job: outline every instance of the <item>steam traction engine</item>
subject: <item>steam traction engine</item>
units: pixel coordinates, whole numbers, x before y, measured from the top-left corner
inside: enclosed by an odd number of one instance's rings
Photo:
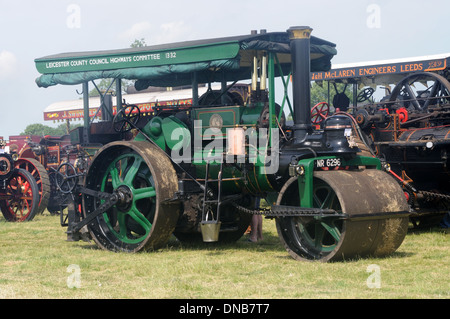
[[[362,106],[357,108],[354,115],[357,123],[361,129],[361,135],[368,151],[389,164],[391,168],[391,172],[403,187],[409,203],[415,213],[411,215],[411,221],[417,226],[422,226],[442,218],[442,213],[449,212],[450,192],[450,182],[448,170],[449,163],[450,105],[450,85],[446,71],[441,74],[427,72],[417,72],[404,77],[380,103]]]
[[[275,219],[279,236],[290,255],[295,259],[329,261],[368,255],[383,256],[394,252],[401,244],[407,232],[408,207],[404,194],[396,181],[381,169],[380,161],[376,158],[357,156],[358,149],[349,145],[352,127],[350,120],[344,116],[334,116],[325,120],[322,130],[312,130],[310,115],[310,70],[326,70],[330,68],[330,60],[336,52],[334,43],[310,36],[311,29],[307,27],[292,27],[287,32],[261,33],[234,37],[179,43],[136,49],[50,56],[36,60],[37,69],[43,74],[36,82],[40,86],[83,83],[83,91],[87,92],[88,81],[103,77],[115,78],[118,89],[122,78],[137,80],[135,85],[139,90],[148,86],[173,86],[192,83],[193,104],[190,109],[156,109],[150,120],[143,121],[136,106],[128,105],[121,109],[109,125],[117,134],[97,152],[85,175],[61,172],[61,187],[72,191],[74,202],[68,216],[68,235],[73,239],[80,233],[88,233],[98,246],[108,250],[132,252],[158,248],[166,244],[172,233],[181,241],[191,241],[201,238],[205,241],[235,241],[243,235],[254,213]],[[238,104],[228,92],[235,82],[246,79],[252,79],[250,98],[243,104]],[[211,90],[201,97],[197,95],[199,83],[215,82],[223,83],[220,91]],[[84,126],[75,140],[85,144],[96,138],[92,127]],[[282,106],[275,103],[275,77],[281,77],[285,93]],[[292,109],[294,124],[288,126],[283,111],[285,102]],[[265,198],[271,208],[263,211],[254,205],[256,198]],[[133,140],[124,140],[120,137],[132,128],[139,132]],[[293,86],[293,102],[291,106],[287,93],[291,73]],[[95,66],[89,65],[89,61],[96,61]]]
[[[52,214],[57,213],[66,207],[68,198],[58,187],[56,179],[59,175],[57,174],[59,167],[64,168],[68,166],[64,163],[71,163],[71,167],[78,172],[83,172],[87,167],[87,163],[100,146],[80,148],[79,145],[72,145],[71,140],[69,135],[57,136],[51,136],[47,135],[43,137],[35,135],[28,136],[22,135],[9,137],[9,147],[17,150],[18,159],[15,162],[15,167],[26,170],[31,173],[37,183],[39,191],[39,202],[36,214],[42,214],[46,209]]]

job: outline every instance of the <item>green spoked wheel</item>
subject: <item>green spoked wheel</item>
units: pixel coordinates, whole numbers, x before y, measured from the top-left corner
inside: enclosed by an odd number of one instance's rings
[[[175,228],[179,212],[179,205],[170,201],[177,190],[177,177],[171,162],[161,150],[147,142],[123,142],[111,143],[99,150],[92,163],[86,176],[85,187],[105,193],[115,193],[120,195],[121,199],[118,203],[99,215],[88,227],[90,233],[95,242],[103,249],[118,251],[135,252],[145,249],[158,249],[166,243]],[[97,209],[105,201],[95,197],[84,195],[83,200],[83,208],[85,216]]]
[[[313,186],[313,205],[317,208],[332,209],[349,218],[329,217],[281,217],[276,220],[278,234],[286,249],[293,258],[299,260],[318,260],[323,262],[366,256],[383,256],[393,253],[402,243],[408,229],[408,215],[403,213],[408,212],[408,206],[400,188],[394,180],[386,173],[375,170],[364,170],[360,171],[339,171],[315,172]],[[278,205],[299,206],[297,178],[292,178],[287,182],[278,199]],[[384,191],[379,190],[380,186]]]

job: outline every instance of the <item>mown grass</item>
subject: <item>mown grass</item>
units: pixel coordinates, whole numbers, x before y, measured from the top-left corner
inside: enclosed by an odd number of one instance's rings
[[[256,244],[247,242],[245,237],[233,244],[182,244],[173,237],[166,247],[157,251],[133,254],[115,253],[98,249],[93,242],[67,242],[65,231],[59,224],[59,217],[45,213],[26,223],[8,223],[0,216],[0,298],[98,298],[168,298],[172,299],[185,298],[256,299],[315,298],[405,298],[448,299],[450,295],[450,236],[438,228],[421,231],[410,231],[401,247],[391,257],[353,260],[333,263],[299,262],[292,259],[279,242],[274,221],[264,220],[264,240]],[[370,288],[367,282],[372,273],[367,271],[369,265],[376,265],[379,270],[380,288]],[[67,270],[79,266],[79,288],[68,288],[68,281],[74,273]]]

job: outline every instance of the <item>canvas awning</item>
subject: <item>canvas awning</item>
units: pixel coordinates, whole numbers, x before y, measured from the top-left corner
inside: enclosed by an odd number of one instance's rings
[[[149,86],[177,86],[191,84],[192,80],[192,74],[196,73],[198,83],[204,83],[226,81],[236,81],[250,78],[252,58],[256,51],[268,51],[276,53],[283,70],[290,70],[290,50],[288,32],[283,32],[266,33],[196,41],[192,41],[128,49],[90,52],[66,53],[43,57],[35,60],[37,70],[42,74],[36,81],[38,87],[47,87],[59,84],[73,85],[104,78],[115,78],[137,80],[136,89],[143,89]],[[331,66],[331,60],[336,53],[335,44],[316,37],[311,37],[311,70],[316,72],[329,70]]]

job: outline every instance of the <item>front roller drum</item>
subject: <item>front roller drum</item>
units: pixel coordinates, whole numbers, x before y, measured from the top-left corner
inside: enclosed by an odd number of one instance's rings
[[[106,193],[119,192],[124,199],[95,218],[93,222],[88,225],[88,229],[93,239],[98,246],[106,250],[132,252],[157,249],[166,244],[174,229],[179,216],[179,204],[171,200],[178,188],[177,177],[172,164],[165,154],[157,147],[147,142],[135,142],[120,141],[108,144],[98,151],[86,175],[85,184],[86,188]],[[87,216],[105,202],[93,196],[83,195],[83,214]]]
[[[358,171],[326,171],[314,173],[313,190],[313,197],[314,207],[332,209],[346,217],[283,217],[277,218],[277,229],[280,239],[291,256],[297,260],[317,260],[325,262],[369,256],[379,257],[391,254],[400,246],[406,235],[408,227],[408,205],[403,192],[394,179],[383,171],[369,169]],[[298,205],[298,185],[296,177],[287,182],[278,199],[277,205]]]

